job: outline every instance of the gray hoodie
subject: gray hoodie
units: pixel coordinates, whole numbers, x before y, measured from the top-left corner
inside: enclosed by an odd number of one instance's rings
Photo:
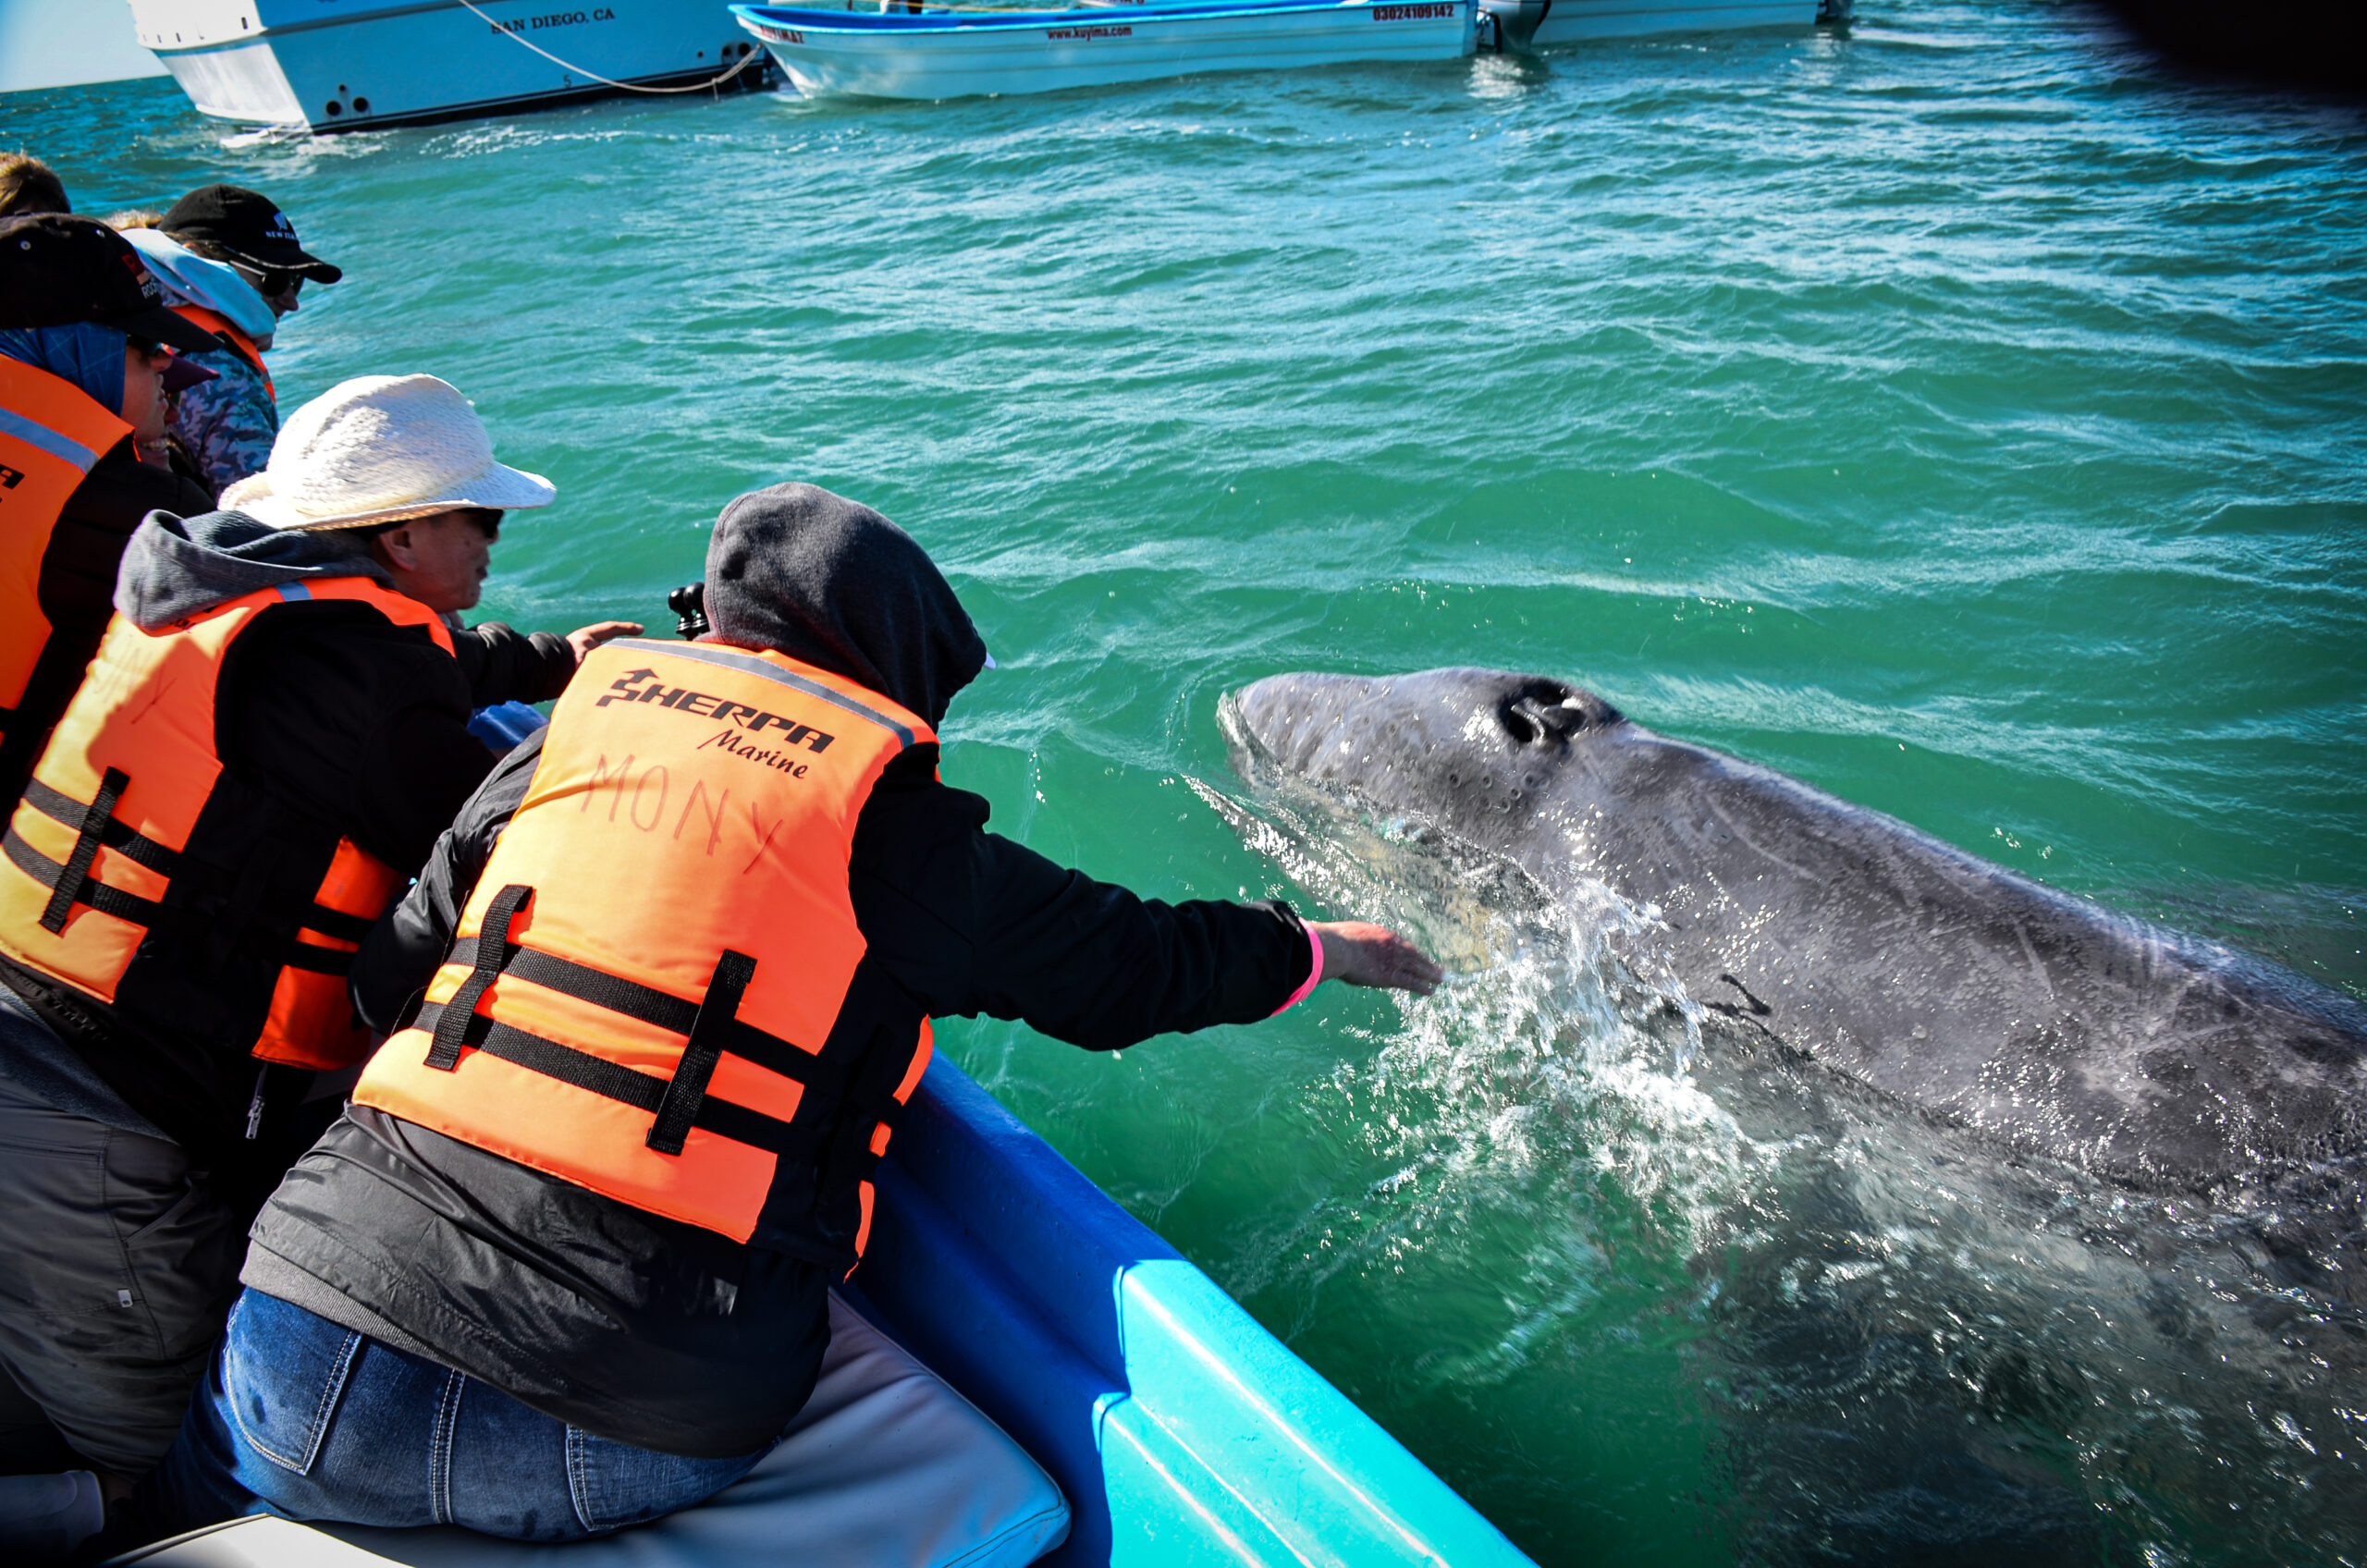
[[[301,580],[366,576],[391,589],[394,582],[370,554],[366,539],[350,531],[277,530],[237,511],[218,511],[184,520],[163,511],[149,514],[126,545],[114,599],[116,608],[141,630],[153,631],[245,594]]]

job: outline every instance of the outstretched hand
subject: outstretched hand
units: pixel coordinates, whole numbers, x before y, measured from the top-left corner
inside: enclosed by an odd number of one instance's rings
[[[1407,990],[1418,996],[1429,995],[1443,977],[1443,969],[1410,941],[1383,926],[1367,922],[1309,922],[1305,923],[1322,945],[1324,980],[1336,979],[1351,985]]]
[[[644,630],[643,623],[611,620],[588,626],[569,633],[566,640],[573,651],[578,665],[594,649],[618,637],[641,635]]]

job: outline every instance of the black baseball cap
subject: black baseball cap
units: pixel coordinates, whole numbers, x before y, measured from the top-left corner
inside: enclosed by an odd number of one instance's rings
[[[303,251],[292,224],[269,198],[252,190],[222,183],[201,187],[179,199],[156,226],[166,233],[180,240],[197,239],[210,242],[253,268],[291,272],[325,285],[339,281],[342,270]]]
[[[96,218],[43,213],[0,220],[0,326],[52,326],[89,322],[124,332],[129,337],[161,342],[189,353],[220,349],[222,341],[166,308],[160,287],[129,242]]]

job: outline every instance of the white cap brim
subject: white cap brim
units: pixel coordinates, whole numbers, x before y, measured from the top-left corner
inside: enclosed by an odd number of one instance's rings
[[[556,498],[555,486],[540,476],[497,462],[469,480],[446,487],[441,494],[365,511],[308,515],[274,492],[267,470],[230,484],[221,495],[220,505],[225,510],[235,510],[277,530],[319,531],[361,527],[400,521],[457,508],[480,508],[505,510],[529,509],[548,505]]]

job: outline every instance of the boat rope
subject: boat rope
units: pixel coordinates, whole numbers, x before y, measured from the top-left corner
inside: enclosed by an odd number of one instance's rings
[[[509,27],[470,0],[457,0],[460,5],[490,24],[497,33],[574,73],[598,83],[628,92],[653,95],[674,94],[713,90],[734,78],[752,64],[766,57],[764,51],[752,47],[729,69],[707,80],[685,86],[650,87],[609,79],[565,60],[510,31]]]

